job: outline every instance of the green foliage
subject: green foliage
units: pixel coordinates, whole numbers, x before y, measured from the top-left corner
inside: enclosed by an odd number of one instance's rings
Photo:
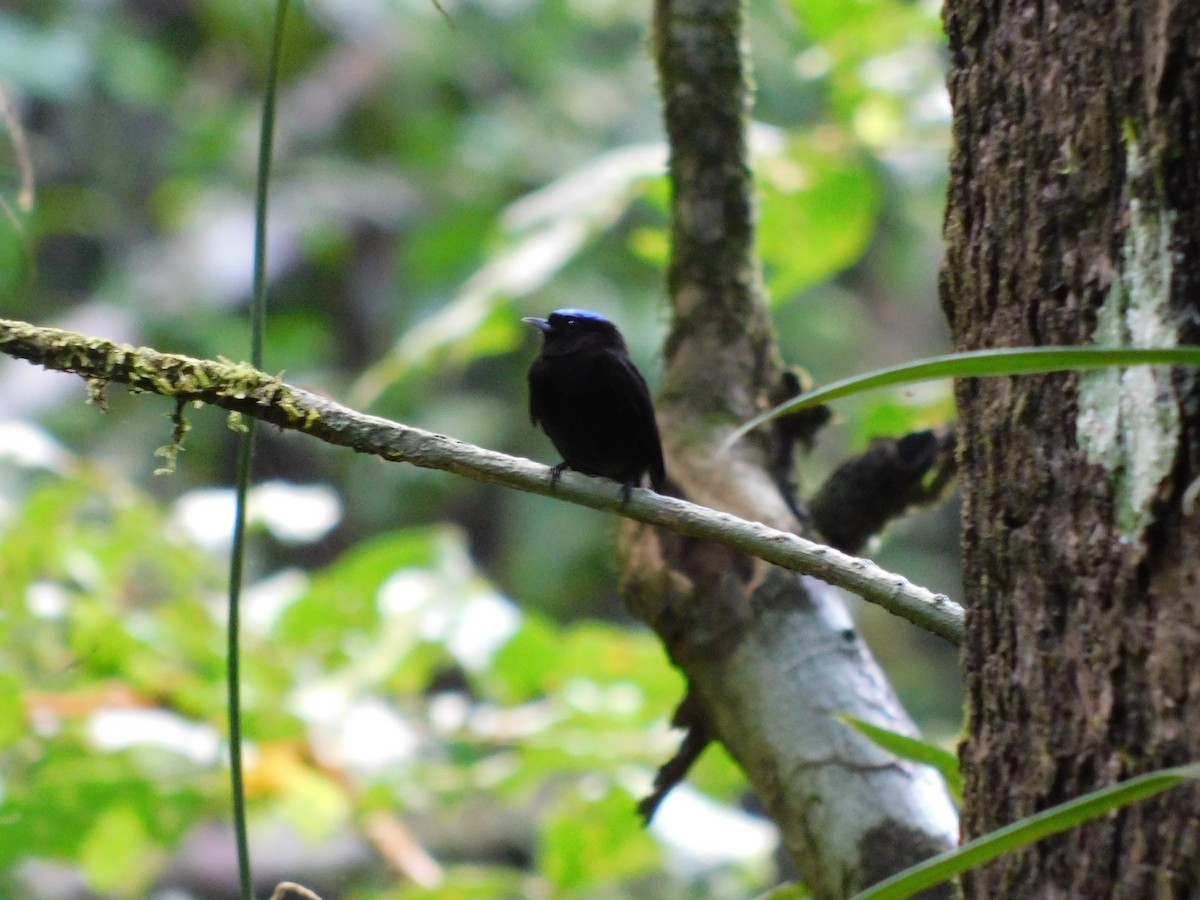
[[[110,896],[136,897],[142,895],[152,882],[154,874],[161,862],[161,844],[146,831],[146,824],[133,806],[116,804],[105,808],[92,825],[79,853],[80,863],[90,887],[100,893]]]
[[[933,124],[923,106],[935,91],[942,73],[933,55],[941,34],[936,5],[895,0],[815,0],[793,0],[792,5],[801,24],[820,50],[820,63],[808,62],[823,71],[828,81],[831,109],[839,118],[850,123],[857,137],[870,146],[891,150],[920,138],[922,130]]]
[[[383,534],[359,545],[271,600],[267,584],[249,591],[243,668],[252,822],[287,820],[305,840],[319,840],[355,821],[360,805],[421,815],[464,808],[484,791],[517,809],[551,798],[538,822],[537,853],[543,878],[573,896],[649,896],[672,889],[662,873],[663,848],[635,816],[630,780],[645,790],[653,767],[671,750],[664,720],[684,687],[651,634],[596,622],[560,626],[541,616],[518,614],[473,567],[457,529],[430,526]],[[4,618],[4,730],[0,734],[5,789],[0,814],[0,884],[35,847],[38,857],[75,860],[94,889],[108,896],[138,896],[155,880],[183,837],[229,804],[217,739],[223,724],[220,608],[210,603],[221,563],[189,545],[164,509],[134,489],[81,473],[40,475],[0,535],[0,558],[12,599]],[[379,748],[340,744],[337,736],[361,710],[385,710],[395,734],[411,734],[412,748],[385,748],[386,767],[368,761]],[[520,876],[452,867],[443,896],[467,896],[484,885],[521,884]],[[718,795],[733,800],[745,785],[728,762],[719,782]],[[457,670],[464,688],[438,689],[440,677]]]
[[[907,391],[903,395],[865,398],[853,416],[854,426],[851,445],[859,449],[867,447],[876,437],[902,435],[912,432],[939,426],[953,420],[955,413],[954,400],[950,391],[937,388],[930,391]]]
[[[154,875],[166,852],[204,812],[223,785],[216,785],[173,755],[152,750],[97,753],[73,725],[53,739],[29,738],[6,753],[4,819],[0,824],[0,872],[11,873],[11,866],[33,851],[42,857],[80,860],[88,877],[97,879],[97,888],[111,874],[103,857],[154,863],[149,872],[136,865],[128,873],[143,879]],[[114,828],[114,822],[135,824],[124,830]]]
[[[572,897],[619,896],[610,889],[599,893],[597,889],[617,881],[626,883],[650,876],[661,869],[661,854],[655,842],[629,815],[630,805],[636,800],[623,791],[600,784],[585,785],[586,791],[565,792],[544,819],[539,841],[539,867],[555,890]]]
[[[477,866],[456,866],[447,870],[447,886],[434,888],[412,887],[383,892],[372,889],[352,892],[349,896],[353,900],[523,900],[545,889],[541,880],[505,868]]]
[[[661,304],[668,199],[658,97],[645,41],[648,7],[632,1],[430,6],[350,1],[296,6],[289,22],[273,183],[266,366],[299,384],[474,442],[550,461],[549,445],[527,425],[523,375],[534,348],[518,317],[572,304],[616,315],[652,382],[665,322]],[[683,689],[652,636],[618,622],[609,520],[539,498],[516,496],[263,432],[259,455],[262,476],[335,485],[347,514],[333,534],[315,545],[292,545],[259,528],[251,543],[242,671],[252,822],[288,820],[309,840],[382,811],[413,818],[450,819],[482,798],[532,817],[539,872],[446,855],[443,886],[393,896],[529,896],[552,889],[587,896],[741,896],[765,886],[760,873],[677,875],[657,834],[640,829],[632,803],[676,745],[665,724]],[[61,466],[0,468],[0,893],[20,894],[17,863],[27,853],[75,862],[97,891],[138,896],[196,824],[227,816],[222,615],[216,602],[224,560],[197,546],[179,522],[189,491],[225,483],[235,442],[220,414],[194,410],[175,474],[154,480],[154,450],[170,441],[169,404],[109,389],[110,415],[82,406],[83,388],[0,368],[0,414],[34,420],[75,453]],[[0,11],[0,78],[16,112],[0,124],[0,300],[7,314],[47,321],[72,317],[107,335],[204,357],[246,357],[255,131],[270,44],[270,5],[218,0],[181,4],[17,0]],[[787,352],[823,377],[846,371],[848,355],[895,345],[893,321],[920,315],[907,302],[928,295],[934,256],[909,251],[934,233],[944,146],[935,10],[901,1],[808,4],[751,9],[760,95],[754,154],[761,187],[760,246]],[[704,754],[690,781],[720,802],[736,803],[746,783],[725,752]],[[360,721],[387,721],[386,739],[351,740]],[[17,194],[28,162],[37,188],[28,211]],[[480,622],[491,622],[491,638],[471,638]]]
[[[763,208],[760,224],[760,249],[767,267],[767,283],[773,297],[785,300],[835,275],[858,260],[871,241],[880,211],[881,188],[865,154],[855,160],[846,145],[822,146],[820,138],[793,142],[780,156],[763,158],[758,170],[763,193]]]

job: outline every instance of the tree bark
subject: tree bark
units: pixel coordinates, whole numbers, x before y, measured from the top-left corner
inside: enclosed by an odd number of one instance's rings
[[[940,779],[929,768],[900,761],[861,738],[836,716],[845,711],[900,732],[916,731],[860,638],[839,598],[826,584],[780,570],[714,545],[643,528],[626,535],[625,597],[632,611],[655,628],[689,682],[690,696],[682,711],[703,717],[692,733],[715,736],[738,759],[814,896],[841,899],[954,843],[957,816]],[[667,279],[673,318],[666,349],[666,383],[657,403],[669,479],[682,497],[783,529],[803,530],[787,503],[772,462],[782,456],[771,432],[757,432],[727,451],[721,446],[734,427],[764,409],[786,380],[766,309],[755,247],[753,190],[746,150],[748,93],[740,0],[658,0],[655,11],[655,45],[671,156],[672,204],[672,258]]]
[[[1190,487],[1200,474],[1200,393],[1194,372],[1143,367],[1094,373],[965,381],[958,383],[967,619],[964,647],[969,736],[960,753],[967,782],[962,831],[967,839],[1098,787],[1159,767],[1200,759],[1200,540]],[[1115,0],[1087,3],[1034,0],[948,0],[944,16],[950,40],[954,134],[941,299],[958,348],[1097,343],[1159,346],[1200,342],[1200,9],[1193,0]],[[995,862],[963,879],[967,897],[1184,897],[1200,892],[1200,809],[1194,789],[1184,788]]]

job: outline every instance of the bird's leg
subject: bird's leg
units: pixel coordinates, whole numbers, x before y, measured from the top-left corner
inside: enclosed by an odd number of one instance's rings
[[[638,483],[632,480],[628,480],[623,483],[621,491],[622,495],[622,508],[629,503],[632,489],[636,486],[639,486]]]
[[[568,468],[567,462],[563,461],[552,467],[550,477],[550,483],[552,488],[556,486],[561,476],[562,472]]]

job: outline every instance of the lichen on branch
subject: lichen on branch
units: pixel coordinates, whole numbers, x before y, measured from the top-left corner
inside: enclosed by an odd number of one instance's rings
[[[0,319],[0,352],[47,368],[77,374],[91,382],[120,383],[139,391],[208,404],[360,452],[588,506],[699,539],[711,541],[844,588],[954,643],[961,640],[963,609],[944,595],[933,593],[873,564],[789,533],[645,489],[635,489],[627,500],[620,484],[567,471],[555,484],[551,481],[549,467],[349,409],[325,397],[291,386],[244,363],[205,360],[117,343],[67,331]]]

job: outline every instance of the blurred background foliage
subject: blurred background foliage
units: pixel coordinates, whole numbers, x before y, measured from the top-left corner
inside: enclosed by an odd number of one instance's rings
[[[627,619],[616,599],[612,520],[565,504],[371,459],[270,431],[260,432],[243,670],[254,862],[263,885],[286,876],[341,897],[745,897],[778,881],[773,827],[746,810],[745,780],[715,748],[643,831],[632,808],[677,742],[666,724],[683,687],[652,636]],[[646,3],[611,0],[310,0],[293,4],[286,45],[272,196],[267,369],[366,410],[507,452],[555,462],[553,449],[528,423],[524,375],[537,343],[518,318],[565,306],[591,307],[616,319],[653,386],[667,317],[663,293],[668,189]],[[188,410],[191,430],[174,474],[156,477],[156,449],[171,442],[170,402],[109,387],[107,413],[87,404],[80,380],[2,360],[0,378],[0,893],[24,897],[234,896],[225,753],[223,595],[236,437],[217,410]],[[261,0],[8,0],[0,11],[0,310],[4,315],[196,356],[247,357],[254,158],[273,4]],[[784,355],[822,381],[946,349],[935,293],[948,121],[936,4],[905,0],[781,0],[748,7],[757,101],[752,145],[762,198],[760,246]],[[887,615],[859,608],[862,628],[927,734],[949,739],[959,727],[954,650]],[[801,472],[806,488],[868,440],[949,418],[948,391],[939,387],[846,403]],[[898,525],[872,553],[919,584],[958,593],[956,513],[945,508]]]

